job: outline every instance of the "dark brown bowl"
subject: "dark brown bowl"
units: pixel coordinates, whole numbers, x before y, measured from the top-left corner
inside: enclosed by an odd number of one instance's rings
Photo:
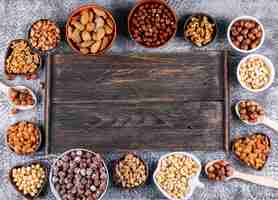
[[[40,129],[35,123],[28,121],[26,122],[31,123],[35,125],[35,127],[37,127],[39,131],[38,133],[39,135],[38,134],[39,140],[37,146],[34,152],[27,154],[19,154],[15,152],[14,147],[8,143],[8,130],[7,132],[8,128],[6,131],[5,142],[8,147],[9,148],[11,152],[15,153],[18,155],[24,156],[29,155],[33,155],[37,152],[41,145],[42,141],[42,134]],[[24,121],[19,121],[15,123],[10,126],[16,125],[21,122],[22,122]]]
[[[251,134],[247,136],[238,137],[234,139],[231,143],[231,146],[234,157],[238,160],[244,165],[253,168],[251,169],[261,170],[263,169],[268,159],[268,157],[271,152],[271,139],[266,134],[262,133],[255,133]],[[236,155],[234,145],[238,140],[243,139],[249,137],[253,136],[251,135],[261,135],[267,138],[270,150],[268,154],[267,153],[266,157],[267,155],[266,160],[264,164],[261,168],[258,168],[258,169],[248,165],[243,161]]]
[[[48,166],[44,163],[43,162],[38,160],[35,160],[33,161],[20,164],[18,164],[10,169],[9,172],[9,180],[12,185],[18,193],[19,193],[24,197],[29,200],[33,200],[37,198],[39,198],[38,197],[44,189],[46,187],[48,179],[47,177],[48,175]],[[12,174],[12,170],[18,168],[26,166],[29,166],[33,164],[40,164],[43,168],[45,172],[46,175],[44,179],[44,182],[36,195],[32,197],[31,195],[26,194],[26,195],[21,192],[18,188],[13,181]]]
[[[218,32],[218,26],[216,20],[211,16],[205,13],[196,13],[194,14],[189,16],[186,20],[184,24],[183,33],[184,31],[183,36],[184,34],[184,39],[189,42],[195,46],[200,48],[203,47],[207,46],[213,42],[214,42]],[[208,43],[204,45],[200,46],[199,46],[191,41],[192,40],[185,35],[186,28],[188,24],[191,20],[193,17],[197,17],[198,16],[207,16],[209,21],[214,24],[215,24],[214,32],[212,40]]]
[[[68,36],[68,28],[70,25],[70,23],[75,16],[76,15],[84,10],[95,8],[101,9],[102,10],[110,17],[113,22],[114,26],[114,31],[113,36],[110,42],[106,47],[105,49],[94,54],[90,53],[85,55],[94,55],[92,56],[100,55],[104,54],[107,50],[111,48],[116,38],[117,34],[117,27],[116,22],[111,12],[105,8],[96,4],[86,4],[88,5],[84,5],[74,10],[70,15],[67,20],[66,27],[66,39],[68,44],[74,51],[83,55],[80,51],[76,46],[71,40]]]
[[[161,47],[165,45],[174,37],[175,37],[177,30],[177,25],[178,21],[177,16],[175,12],[165,1],[161,0],[139,0],[131,10],[129,13],[128,18],[128,31],[131,39],[135,41],[137,43],[145,47],[146,48],[156,48]],[[165,5],[171,12],[174,17],[175,20],[176,28],[172,35],[168,40],[161,44],[157,46],[148,46],[142,43],[137,42],[133,37],[133,36],[130,29],[130,23],[132,19],[134,13],[137,8],[141,5],[147,3],[157,3]]]
[[[28,40],[22,39],[14,39],[16,40],[12,40],[8,45],[8,47],[6,51],[4,63],[4,71],[5,75],[8,80],[12,80],[16,78],[16,76],[25,76],[25,77],[27,80],[36,79],[37,77],[38,72],[42,66],[42,59],[40,55],[38,54],[40,62],[37,69],[34,73],[24,73],[18,74],[8,73],[6,69],[7,68],[6,63],[7,58],[9,57],[12,51],[11,46],[12,43],[14,42],[18,42],[23,41],[27,42],[27,43],[31,49],[32,50],[32,48],[29,43]],[[35,53],[38,53],[33,51],[31,51]]]
[[[57,24],[57,23],[51,20],[47,19],[40,19],[38,20],[34,22],[33,22],[28,31],[28,35],[27,35],[30,47],[36,52],[41,54],[45,54],[50,53],[56,50],[59,46],[61,42],[61,30]],[[59,37],[60,38],[56,46],[56,47],[50,49],[46,51],[43,51],[32,46],[30,39],[30,36],[31,30],[34,24],[35,24],[40,21],[47,21],[51,22],[58,28],[60,32]]]
[[[115,159],[112,163],[112,178],[113,182],[117,187],[129,190],[131,190],[135,188],[141,187],[145,185],[149,177],[149,168],[147,163],[140,157],[133,153],[128,153],[126,154],[124,154],[120,159],[116,160]],[[131,188],[127,188],[122,186],[121,183],[116,175],[115,168],[116,170],[116,165],[122,160],[123,160],[126,155],[128,154],[132,154],[134,156],[138,158],[144,163],[146,171],[146,178],[145,182],[143,182],[139,185],[135,187]]]

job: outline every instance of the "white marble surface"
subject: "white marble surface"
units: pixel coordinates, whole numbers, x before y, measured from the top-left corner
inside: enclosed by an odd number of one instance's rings
[[[266,31],[266,40],[262,47],[258,52],[268,56],[273,62],[277,70],[278,58],[276,53],[278,50],[278,17],[277,13],[278,7],[278,1],[274,0],[170,0],[166,0],[176,11],[180,19],[180,24],[177,35],[167,46],[153,50],[147,50],[137,45],[127,37],[127,32],[126,19],[128,12],[136,0],[99,0],[95,1],[75,0],[0,0],[0,61],[2,64],[0,67],[0,79],[11,85],[18,84],[23,84],[32,88],[40,95],[42,92],[39,88],[39,83],[43,80],[31,81],[26,81],[22,78],[18,78],[14,81],[6,81],[2,75],[3,69],[4,57],[8,42],[13,39],[20,38],[24,38],[29,27],[33,21],[42,18],[49,18],[58,21],[62,28],[71,10],[81,5],[90,2],[96,2],[112,10],[119,26],[120,26],[119,35],[110,53],[117,52],[148,52],[152,51],[164,53],[175,51],[180,52],[196,49],[182,39],[182,25],[185,20],[185,17],[195,12],[206,12],[213,16],[218,20],[220,31],[216,42],[205,49],[230,49],[225,36],[225,31],[230,20],[241,15],[252,15],[259,18],[265,27]],[[0,200],[18,200],[23,199],[11,186],[8,181],[7,176],[8,170],[17,163],[41,157],[43,149],[34,157],[20,157],[9,152],[5,144],[5,130],[8,125],[22,119],[27,120],[34,120],[43,125],[43,116],[42,103],[36,110],[19,113],[15,118],[8,115],[9,107],[4,97],[0,95]],[[222,200],[226,199],[231,200],[273,200],[278,199],[278,191],[271,189],[235,180],[223,183],[216,183],[208,182],[205,177],[200,178],[205,184],[205,188],[196,190],[191,200]],[[232,138],[238,133],[245,135],[249,132],[260,131],[269,135],[272,140],[272,151],[268,161],[265,167],[262,171],[258,172],[243,166],[230,155],[220,152],[193,152],[204,163],[210,159],[219,158],[225,158],[230,160],[235,166],[239,170],[254,174],[271,176],[278,179],[278,138],[277,134],[270,130],[261,126],[255,127],[249,127],[239,122],[233,114],[231,117],[231,128]],[[241,98],[255,98],[265,105],[267,112],[271,118],[278,120],[278,82],[276,78],[270,89],[264,92],[255,95],[241,88],[237,82],[235,74],[236,66],[242,56],[237,54],[232,51],[230,66],[231,72],[231,90],[232,104]],[[165,199],[155,187],[151,179],[147,186],[129,192],[120,190],[110,185],[107,193],[104,199],[113,199],[117,200],[124,199]],[[158,158],[166,152],[138,152],[142,157],[148,161],[152,170],[155,168]],[[50,200],[55,199],[49,190],[39,199],[43,200]],[[119,154],[111,153],[104,155],[108,164],[111,159],[118,158]],[[66,52],[70,51],[64,42],[58,52]],[[40,74],[42,80],[44,68]]]

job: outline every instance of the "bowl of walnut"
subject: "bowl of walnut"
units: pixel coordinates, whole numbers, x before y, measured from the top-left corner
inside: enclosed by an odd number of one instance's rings
[[[85,55],[96,55],[103,54],[107,49],[111,48],[114,41],[116,37],[116,23],[110,11],[98,5],[94,4],[82,6],[72,12],[67,21],[66,28],[66,38],[69,45],[75,51]]]
[[[270,86],[273,82],[275,77],[275,70],[273,65],[271,61],[266,57],[262,55],[258,54],[250,54],[242,59],[238,65],[237,70],[237,78],[242,87],[254,93],[263,91],[270,87]]]

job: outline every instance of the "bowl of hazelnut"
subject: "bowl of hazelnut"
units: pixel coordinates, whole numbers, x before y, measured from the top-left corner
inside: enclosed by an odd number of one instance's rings
[[[116,23],[110,11],[96,4],[88,4],[80,7],[72,12],[67,21],[66,26],[66,38],[69,45],[73,50],[84,55],[98,55],[102,54],[107,50],[111,48],[114,41],[115,41],[117,32]]]
[[[250,54],[242,59],[238,65],[237,70],[237,78],[241,86],[251,92],[261,92],[265,90],[270,87],[270,86],[273,82],[275,77],[275,70],[273,65],[271,61],[267,57],[260,54]]]
[[[242,16],[234,19],[230,24],[227,31],[227,36],[229,43],[232,47],[234,49],[242,53],[250,53],[255,51],[259,49],[262,45],[264,41],[265,37],[265,32],[264,28],[262,24],[257,18],[250,16]]]
[[[154,48],[161,47],[169,41],[175,36],[177,29],[177,17],[174,10],[165,2],[161,0],[141,0],[136,4],[130,12],[128,16],[128,31],[131,38],[139,44],[147,48]]]

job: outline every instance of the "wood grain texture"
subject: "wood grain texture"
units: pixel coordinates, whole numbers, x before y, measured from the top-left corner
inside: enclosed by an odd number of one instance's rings
[[[52,89],[47,95],[49,100],[46,104],[48,113],[48,124],[47,128],[49,145],[48,149],[50,153],[62,152],[70,148],[81,146],[87,148],[105,152],[113,150],[119,151],[131,149],[177,149],[200,150],[219,150],[227,148],[226,139],[227,131],[225,113],[226,107],[224,76],[228,69],[224,70],[225,56],[224,52],[212,51],[208,53],[200,52],[191,52],[180,55],[174,54],[158,56],[153,54],[145,56],[134,55],[124,56],[115,56],[89,57],[66,55],[59,55],[51,56],[48,60],[48,87]]]

